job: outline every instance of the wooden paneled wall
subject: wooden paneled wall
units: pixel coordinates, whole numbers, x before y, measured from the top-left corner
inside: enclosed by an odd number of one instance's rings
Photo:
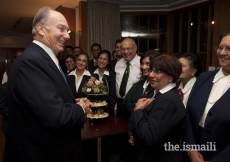
[[[21,50],[25,50],[22,48],[7,48],[1,47],[0,50],[0,85],[2,82],[3,73],[5,72],[6,68],[5,60],[7,59],[8,60],[7,64],[7,68],[11,66],[10,65],[13,63],[14,59],[14,56],[16,52],[16,51]]]
[[[75,45],[76,39],[75,41],[76,29],[76,18],[75,9],[71,8],[67,8],[62,6],[60,6],[55,10],[63,14],[65,17],[68,23],[69,27],[71,31],[72,32],[68,35],[70,35],[70,38],[67,42],[66,40],[65,46],[68,45],[70,45],[74,47]],[[59,59],[61,59],[65,57],[65,55],[64,50],[59,57]]]
[[[79,46],[82,48],[83,52],[87,52],[88,50],[88,7],[87,2],[81,1],[79,3],[79,23],[78,21],[79,25]]]
[[[225,29],[230,27],[230,23],[229,19],[230,15],[230,11],[229,7],[230,5],[230,1],[228,0],[215,0],[215,6],[214,17],[215,25],[214,23],[213,37],[213,41],[212,50],[213,48],[212,57],[212,65],[217,67],[218,65],[219,67],[218,60],[216,54],[215,47],[219,45],[220,40],[219,39],[220,33]]]

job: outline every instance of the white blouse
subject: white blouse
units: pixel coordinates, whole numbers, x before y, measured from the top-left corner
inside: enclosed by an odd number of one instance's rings
[[[222,67],[217,74],[215,76],[213,80],[213,84],[210,95],[209,96],[204,112],[202,117],[199,123],[200,126],[203,127],[204,127],[205,123],[205,120],[209,111],[211,108],[220,97],[229,89],[230,85],[230,75],[226,76],[223,74]]]
[[[196,77],[192,77],[194,78],[190,79],[184,87],[183,89],[183,86],[182,81],[180,84],[178,88],[178,89],[181,88],[184,95],[183,100],[184,101],[182,101],[185,107],[186,108],[189,97],[190,94],[193,86],[196,81]]]
[[[100,76],[98,68],[94,71],[94,74],[98,74],[100,82],[101,80],[102,82],[103,75],[107,75],[108,77],[109,75],[109,71],[106,71],[105,69],[104,74],[101,76]]]
[[[75,76],[75,80],[76,92],[78,92],[80,84],[81,84],[83,76],[86,75],[87,76],[91,76],[90,72],[89,71],[85,69],[84,72],[80,78],[77,78],[76,71],[78,69],[73,70],[75,71],[70,72],[68,76],[73,75]]]

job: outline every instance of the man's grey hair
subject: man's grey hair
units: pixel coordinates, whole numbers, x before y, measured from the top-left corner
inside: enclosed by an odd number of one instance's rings
[[[33,35],[37,34],[37,29],[36,27],[38,23],[39,25],[39,23],[43,25],[48,29],[49,27],[47,23],[48,22],[48,18],[50,13],[50,10],[54,10],[51,8],[46,6],[41,8],[40,8],[35,16],[33,20],[32,29],[32,35],[35,36]]]

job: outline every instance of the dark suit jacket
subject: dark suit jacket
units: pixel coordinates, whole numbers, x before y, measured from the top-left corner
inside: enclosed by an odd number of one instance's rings
[[[181,135],[182,131],[183,123],[185,112],[184,106],[176,89],[172,89],[167,92],[156,97],[155,100],[142,110],[137,110],[132,113],[130,120],[134,127],[134,148],[139,160],[147,162],[181,162],[183,158],[181,151],[165,151],[165,147],[164,144],[169,142],[173,145],[179,145]]]
[[[114,71],[109,71],[109,77],[108,75],[104,75],[103,79],[102,80],[105,86],[106,84],[106,87],[108,82],[109,92],[109,96],[107,97],[108,109],[109,113],[113,113],[114,112],[114,108],[117,100],[116,93],[116,82],[115,78],[116,74]],[[93,74],[93,76],[97,79],[99,79],[99,75],[97,74]]]
[[[213,162],[230,161],[230,119],[229,115],[230,111],[230,102],[229,98],[230,94],[230,88],[223,95],[211,108],[208,113],[206,118],[204,127],[205,131],[204,137],[206,142],[211,142],[216,144],[216,151],[206,151],[203,155],[205,154],[205,159],[209,160]],[[201,74],[198,78],[191,97],[187,106],[186,111],[185,128],[184,137],[184,141],[188,144],[199,144],[199,137],[198,128],[200,120],[202,116],[207,103],[207,101],[213,85],[213,81],[214,77],[218,71],[212,71],[206,72]]]
[[[111,60],[110,63],[110,70],[115,70],[116,62],[117,64],[118,59],[114,59],[116,60]]]
[[[69,87],[58,68],[46,52],[39,46],[33,43],[31,43],[20,56],[15,61],[11,70],[8,82],[8,93],[9,119],[5,155],[5,161],[24,162],[55,162],[72,162],[81,161],[81,129],[85,122],[85,115],[83,109],[77,104],[75,104],[74,97]]]
[[[144,94],[143,92],[144,90],[143,88],[144,82],[139,82],[139,81],[134,84],[133,85],[128,92],[125,97],[123,102],[124,108],[125,108],[130,111],[134,110],[135,104],[138,100],[138,99],[143,98],[149,98],[153,97],[154,91],[154,90],[150,85],[150,83],[145,90]]]
[[[1,132],[3,133],[7,133],[8,119],[8,113],[7,98],[7,84],[8,86],[7,82],[1,85],[0,86],[0,114],[3,115],[2,128]]]
[[[76,90],[75,76],[71,75],[70,74],[67,78],[67,81],[76,99],[77,98],[86,97],[86,96],[82,91],[82,90],[84,83],[90,79],[90,76],[88,76],[84,75],[81,82],[77,93]]]
[[[94,59],[91,59],[88,64],[88,71],[92,74],[93,74],[97,67],[98,66],[94,66]]]

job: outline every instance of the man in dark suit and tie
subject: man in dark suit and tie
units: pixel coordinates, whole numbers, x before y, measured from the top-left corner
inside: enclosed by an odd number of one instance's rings
[[[88,71],[92,74],[93,74],[97,67],[97,57],[99,53],[102,49],[101,45],[97,43],[93,43],[91,46],[91,52],[93,57],[89,62],[88,67]]]
[[[7,137],[4,158],[4,162],[16,162],[20,161],[27,162],[72,162],[81,161],[82,156],[81,145],[81,129],[85,122],[86,118],[85,113],[89,113],[91,104],[86,98],[80,99],[75,99],[64,78],[62,70],[59,65],[57,57],[58,53],[63,51],[65,42],[70,38],[68,33],[69,27],[65,17],[60,13],[48,7],[42,7],[34,18],[32,27],[33,41],[25,50],[21,55],[14,63],[11,69],[8,82],[8,102],[9,116]]]
[[[121,45],[122,39],[117,39],[115,45],[115,54],[117,58],[111,61],[110,64],[110,69],[113,70],[114,70],[117,62],[118,61],[122,58],[121,49]]]

